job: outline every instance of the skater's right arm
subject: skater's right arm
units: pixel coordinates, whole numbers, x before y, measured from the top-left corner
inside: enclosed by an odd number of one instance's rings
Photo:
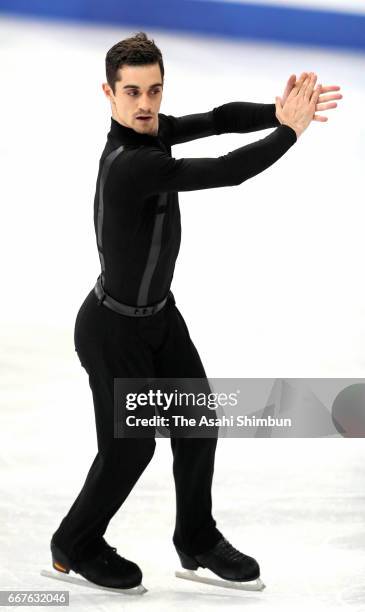
[[[270,166],[282,156],[297,140],[310,123],[313,117],[320,92],[320,85],[314,90],[316,76],[309,76],[300,80],[293,88],[282,107],[278,98],[276,100],[277,115],[281,125],[265,138],[249,144],[217,158],[187,158],[175,159],[157,147],[143,146],[138,149],[131,160],[130,169],[134,180],[136,191],[145,196],[172,191],[188,191],[237,185],[261,172]]]
[[[189,191],[237,185],[261,172],[270,166],[282,156],[296,141],[297,137],[293,128],[286,125],[281,125],[265,138],[241,147],[217,158],[174,158],[157,147],[144,146],[139,148],[131,159],[130,168],[136,190],[142,197],[164,192],[179,191]]]

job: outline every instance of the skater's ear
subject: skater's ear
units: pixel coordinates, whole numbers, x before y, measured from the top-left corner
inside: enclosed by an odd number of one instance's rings
[[[106,97],[109,98],[110,102],[114,101],[114,94],[112,89],[108,83],[107,82],[103,82],[105,83],[102,83],[102,88]]]

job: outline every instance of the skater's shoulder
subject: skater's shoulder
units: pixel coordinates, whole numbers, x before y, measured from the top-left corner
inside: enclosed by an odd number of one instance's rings
[[[136,181],[141,179],[145,180],[148,178],[157,178],[157,176],[164,176],[167,170],[174,161],[171,156],[170,152],[166,146],[161,141],[157,143],[149,145],[142,145],[133,151],[130,158],[130,169]]]
[[[163,141],[166,145],[170,142],[173,129],[173,123],[174,117],[171,115],[167,115],[163,113],[158,113],[159,123],[158,131],[158,135],[159,139]]]

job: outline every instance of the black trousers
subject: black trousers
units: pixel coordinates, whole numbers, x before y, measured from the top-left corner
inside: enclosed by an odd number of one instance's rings
[[[156,444],[155,438],[114,438],[114,377],[171,377],[202,378],[206,376],[200,357],[191,339],[185,322],[171,293],[165,306],[156,314],[146,317],[130,317],[114,312],[104,305],[99,305],[93,289],[85,299],[77,315],[75,326],[75,347],[82,366],[87,372],[93,398],[97,435],[98,451],[88,473],[82,489],[53,536],[55,543],[74,561],[90,558],[101,549],[104,534],[111,519],[121,506],[153,456]],[[217,437],[170,437],[173,457],[173,472],[176,496],[176,521],[172,540],[175,545],[187,554],[198,554],[211,548],[222,536],[212,516],[211,490]]]

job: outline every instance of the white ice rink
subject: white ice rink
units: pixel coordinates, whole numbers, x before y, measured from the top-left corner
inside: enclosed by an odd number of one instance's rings
[[[225,102],[239,100],[270,102],[283,92],[288,75],[308,70],[317,71],[319,83],[340,85],[344,97],[336,110],[327,111],[328,123],[313,123],[284,157],[263,173],[237,187],[180,194],[182,244],[171,289],[210,377],[365,377],[364,210],[365,55],[310,48],[236,42],[146,30],[163,51],[166,74],[162,112],[177,115],[208,110]],[[0,589],[63,589],[63,584],[39,576],[41,568],[50,568],[49,539],[79,492],[97,449],[91,391],[72,344],[75,314],[100,273],[93,223],[93,200],[98,163],[110,122],[110,109],[101,89],[105,53],[112,44],[139,29],[82,27],[2,18],[0,22],[1,122],[0,158],[2,174],[1,411]],[[180,564],[172,544],[175,504],[169,440],[159,439],[153,460],[107,530],[106,538],[122,555],[139,563],[148,593],[136,599],[69,585],[71,610],[239,610],[266,612],[280,610],[365,610],[365,452],[362,439],[220,439],[217,446],[212,506],[218,527],[235,546],[258,559],[267,588],[261,593],[236,592],[182,581],[173,576]],[[179,145],[173,149],[175,157],[217,156],[264,136],[270,132],[222,135]]]

